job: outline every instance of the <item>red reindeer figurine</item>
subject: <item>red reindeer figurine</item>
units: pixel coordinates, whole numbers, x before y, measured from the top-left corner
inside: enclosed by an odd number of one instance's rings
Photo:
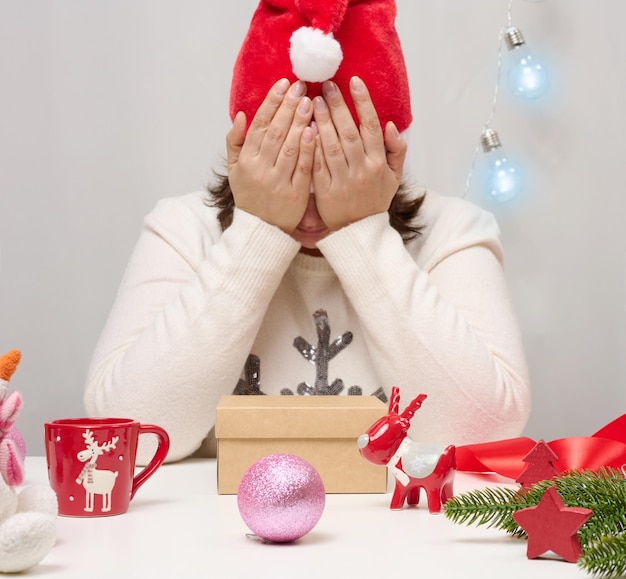
[[[395,487],[390,506],[394,510],[402,509],[405,502],[409,505],[418,505],[421,488],[426,491],[429,513],[440,513],[444,503],[453,496],[453,482],[455,471],[455,446],[451,445],[447,446],[416,442],[410,439],[407,435],[411,419],[426,398],[426,394],[421,394],[412,401],[401,414],[398,414],[400,396],[398,387],[393,387],[389,407],[388,414],[377,421],[363,434],[358,439],[357,443],[362,457],[369,462],[378,465],[387,465],[391,470],[395,478]]]

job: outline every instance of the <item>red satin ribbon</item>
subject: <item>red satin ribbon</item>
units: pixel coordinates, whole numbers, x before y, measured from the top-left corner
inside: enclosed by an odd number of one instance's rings
[[[621,469],[626,463],[626,413],[588,437],[569,437],[546,442],[559,459],[553,464],[559,472],[576,469],[598,470],[603,467]],[[523,459],[538,443],[527,437],[520,437],[498,441],[456,447],[457,470],[472,472],[493,472],[516,480],[527,466]]]

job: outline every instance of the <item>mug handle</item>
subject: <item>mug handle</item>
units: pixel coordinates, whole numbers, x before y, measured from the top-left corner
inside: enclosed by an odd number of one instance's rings
[[[168,453],[170,445],[170,441],[169,436],[165,430],[158,426],[150,424],[139,424],[139,436],[149,433],[154,434],[158,437],[158,447],[152,459],[133,479],[133,483],[129,501],[132,500],[137,490],[161,465],[164,461]]]

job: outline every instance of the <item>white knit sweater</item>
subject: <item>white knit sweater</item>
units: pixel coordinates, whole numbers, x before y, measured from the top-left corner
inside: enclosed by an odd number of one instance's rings
[[[382,212],[332,233],[317,245],[325,257],[314,257],[299,253],[299,244],[278,229],[245,212],[236,209],[232,225],[222,234],[214,210],[205,204],[203,192],[162,200],[148,215],[92,361],[85,392],[86,410],[93,415],[126,416],[165,427],[171,438],[170,461],[193,454],[214,424],[216,406],[222,394],[231,394],[237,385],[270,394],[309,392],[334,384],[344,394],[355,385],[365,395],[399,386],[402,406],[422,391],[429,396],[413,420],[410,436],[417,440],[460,444],[518,436],[526,423],[530,406],[530,388],[523,346],[504,277],[498,227],[492,215],[467,201],[428,192],[420,212],[423,234],[405,246]],[[330,335],[321,348],[313,314],[322,310],[317,321],[330,327]],[[250,353],[259,358],[260,376],[244,370]]]

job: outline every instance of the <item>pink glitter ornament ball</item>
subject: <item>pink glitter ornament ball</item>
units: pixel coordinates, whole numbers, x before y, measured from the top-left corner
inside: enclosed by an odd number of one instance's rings
[[[300,538],[310,531],[319,521],[325,505],[325,489],[319,473],[309,462],[297,456],[289,454],[271,454],[255,462],[244,474],[239,484],[237,499],[240,513],[245,523],[258,537],[270,542],[290,542]]]

